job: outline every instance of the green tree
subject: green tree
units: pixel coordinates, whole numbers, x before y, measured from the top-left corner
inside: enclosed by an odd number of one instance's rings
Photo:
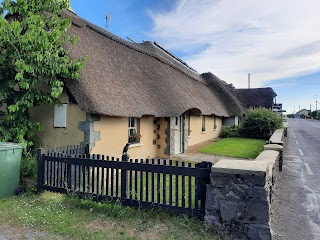
[[[246,111],[244,119],[240,129],[240,135],[244,137],[252,138],[267,139],[272,135],[275,130],[282,127],[282,121],[280,117],[278,116],[271,110],[264,108],[251,108]]]
[[[42,130],[41,123],[31,120],[28,113],[29,108],[44,104],[59,103],[58,99],[62,92],[64,87],[64,83],[63,79],[79,79],[81,70],[84,64],[84,58],[78,59],[70,59],[68,56],[68,49],[65,47],[68,42],[75,44],[77,38],[71,38],[67,36],[67,31],[71,25],[71,19],[61,16],[62,10],[69,8],[69,1],[65,0],[3,0],[0,4],[0,98],[0,105],[6,106],[7,110],[7,114],[0,119],[2,123],[0,126],[0,141],[11,141],[20,142],[32,146],[32,142],[33,130]]]

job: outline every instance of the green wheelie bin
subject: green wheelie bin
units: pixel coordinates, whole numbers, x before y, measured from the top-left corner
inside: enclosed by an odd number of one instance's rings
[[[22,150],[23,149],[22,145],[14,143],[8,143],[0,142],[0,198],[3,198],[13,196],[15,192],[19,185],[20,175],[20,169]]]

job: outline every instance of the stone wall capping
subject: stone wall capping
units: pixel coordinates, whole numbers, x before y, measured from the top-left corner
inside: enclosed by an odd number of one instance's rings
[[[217,173],[238,174],[248,174],[253,175],[264,176],[267,174],[268,170],[268,162],[259,161],[243,160],[233,160],[221,159],[219,162],[212,166],[212,174]]]
[[[277,129],[272,135],[269,140],[269,143],[272,144],[276,144],[283,145],[283,139],[284,133],[284,129]]]
[[[278,168],[279,164],[280,154],[278,151],[270,150],[264,150],[255,160],[255,161],[262,162],[266,162],[268,163],[269,173],[269,178],[273,178],[277,179],[279,170]],[[274,180],[272,180],[272,184],[274,184]]]
[[[268,144],[264,146],[264,150],[272,150],[280,152],[283,152],[283,146],[276,144]]]
[[[279,158],[279,153],[278,151],[270,150],[265,150],[259,154],[255,160],[256,161],[254,162],[259,161],[257,162],[262,161],[274,164]]]

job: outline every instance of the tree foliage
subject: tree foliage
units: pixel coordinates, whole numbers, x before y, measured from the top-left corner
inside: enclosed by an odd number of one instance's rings
[[[220,136],[222,138],[237,138],[241,137],[240,134],[240,130],[241,126],[239,125],[232,125],[234,126],[226,127],[221,131]]]
[[[262,139],[269,139],[273,132],[277,129],[282,127],[282,119],[278,116],[271,110],[264,108],[251,108],[246,111],[245,116],[242,121],[240,125],[236,126],[227,127],[222,130],[220,137],[224,138],[235,137],[253,138]]]
[[[69,8],[69,1],[63,0],[5,0],[0,3],[0,50],[0,106],[6,106],[7,114],[0,116],[2,123],[0,126],[0,141],[11,141],[20,142],[25,144],[32,145],[33,130],[42,130],[40,123],[34,121],[29,118],[28,109],[32,107],[44,104],[59,103],[58,99],[62,92],[64,87],[63,79],[71,78],[76,80],[80,77],[79,73],[84,64],[84,58],[78,59],[70,59],[68,56],[68,51],[65,47],[68,42],[75,44],[76,39],[67,36],[67,31],[71,25],[71,19],[66,18],[61,16],[62,10]]]
[[[250,138],[267,139],[272,135],[275,130],[282,127],[282,121],[280,117],[278,116],[271,110],[264,108],[255,108],[253,109],[251,108],[247,110],[242,125],[241,123],[240,134],[241,136]]]

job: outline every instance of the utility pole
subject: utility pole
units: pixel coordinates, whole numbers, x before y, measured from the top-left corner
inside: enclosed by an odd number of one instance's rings
[[[316,96],[316,119],[318,119],[318,115],[317,104],[317,94]]]
[[[310,105],[310,117],[312,120],[312,114],[311,107],[311,103]]]
[[[250,90],[250,78],[251,74],[249,73],[248,73],[248,87]]]

